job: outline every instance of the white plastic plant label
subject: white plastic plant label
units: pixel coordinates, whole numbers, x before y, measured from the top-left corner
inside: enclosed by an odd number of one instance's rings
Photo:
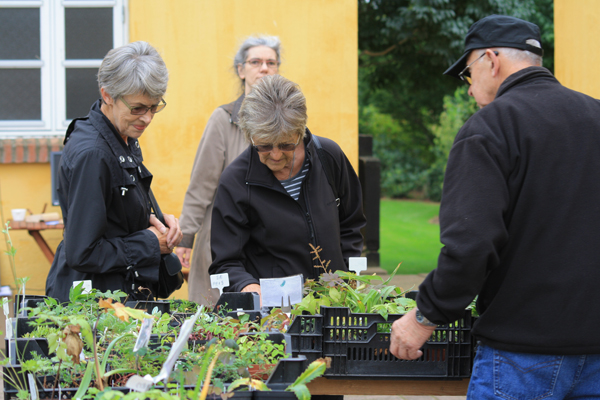
[[[6,327],[5,338],[9,340],[13,339],[14,335],[13,336],[14,330],[13,320],[14,321],[16,319],[12,318],[6,318]]]
[[[145,318],[142,323],[141,326],[138,337],[134,346],[133,352],[136,353],[143,348],[147,346],[151,335],[154,318]]]
[[[163,365],[159,374],[152,379],[154,383],[167,379],[171,373],[177,359],[184,347],[187,347],[187,343],[191,332],[199,315],[204,313],[204,307],[201,305],[195,315],[187,319],[181,326],[179,335],[173,344],[166,361]]]
[[[355,272],[359,276],[361,271],[366,271],[367,269],[367,258],[365,257],[349,257],[349,270]]]
[[[301,274],[279,278],[274,278],[260,279],[262,306],[265,307],[288,307],[302,301],[303,285],[303,276]]]
[[[154,383],[151,377],[147,376],[148,377],[142,377],[138,375],[132,375],[127,381],[125,385],[128,388],[137,392],[146,392],[151,388]]]
[[[6,318],[9,318],[9,312],[10,314],[9,306],[9,302],[7,298],[5,297],[3,297],[1,301],[2,301],[3,311]]]
[[[30,392],[31,397],[29,398],[32,400],[37,400],[39,399],[39,395],[37,386],[35,378],[34,378],[33,374],[30,373],[27,375]]]
[[[211,287],[219,289],[221,295],[223,293],[223,289],[224,287],[228,287],[230,285],[229,281],[229,277],[228,273],[224,273],[222,274],[218,274],[210,275],[211,283]]]
[[[83,281],[73,281],[72,287],[74,288],[83,282],[82,290],[82,294],[90,294],[92,290],[92,281],[90,280],[85,280]]]

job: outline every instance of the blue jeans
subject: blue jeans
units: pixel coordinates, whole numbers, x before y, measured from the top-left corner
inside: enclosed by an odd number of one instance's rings
[[[600,355],[578,355],[574,356],[544,355],[524,353],[517,353],[500,350],[484,345],[478,345],[467,397],[468,400],[504,399],[513,400],[570,399],[600,399]]]

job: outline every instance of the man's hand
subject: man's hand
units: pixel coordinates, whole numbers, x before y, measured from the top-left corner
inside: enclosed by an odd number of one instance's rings
[[[175,253],[178,257],[183,267],[188,268],[190,268],[190,264],[191,256],[192,249],[184,247],[178,246],[176,250],[175,249]]]
[[[420,349],[423,345],[430,337],[435,329],[435,327],[429,327],[419,324],[416,319],[416,310],[415,308],[399,319],[394,322],[392,326],[390,350],[393,355],[400,359],[411,360],[421,357],[423,353]]]

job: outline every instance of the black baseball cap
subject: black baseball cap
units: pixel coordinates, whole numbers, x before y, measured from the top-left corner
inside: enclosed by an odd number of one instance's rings
[[[463,56],[444,72],[444,74],[460,79],[458,75],[465,67],[471,50],[495,47],[504,47],[515,48],[528,51],[541,56],[543,55],[543,50],[541,46],[541,37],[539,27],[535,24],[511,16],[491,15],[478,21],[471,26],[465,39],[465,50]]]

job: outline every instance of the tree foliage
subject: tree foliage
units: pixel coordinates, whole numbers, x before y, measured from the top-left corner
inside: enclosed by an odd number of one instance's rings
[[[544,65],[552,71],[554,54],[553,13],[553,0],[358,0],[359,14],[359,103],[362,118],[369,115],[365,107],[374,107],[379,113],[389,115],[394,120],[401,139],[389,139],[401,143],[404,149],[410,149],[411,157],[417,155],[420,163],[431,164],[436,161],[435,136],[432,127],[438,124],[444,103],[444,96],[452,96],[461,82],[443,75],[444,71],[463,54],[464,38],[470,26],[479,19],[491,14],[511,15],[536,23],[542,31],[542,43],[545,50]],[[361,120],[361,133],[376,134],[368,129],[369,122]]]

